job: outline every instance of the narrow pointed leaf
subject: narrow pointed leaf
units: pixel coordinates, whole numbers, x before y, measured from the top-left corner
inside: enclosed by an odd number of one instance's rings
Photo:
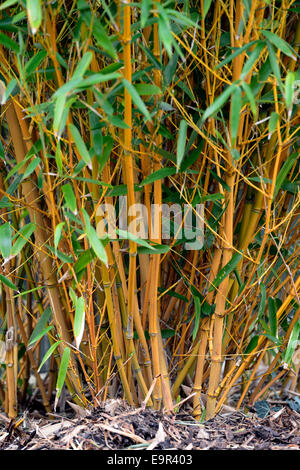
[[[235,253],[232,257],[230,261],[220,270],[213,282],[210,286],[208,290],[209,292],[218,287],[231,272],[235,269],[239,262],[242,258],[242,254],[238,253]]]
[[[271,32],[272,31],[261,30],[260,32],[272,43],[280,50],[286,55],[290,57],[295,60],[296,60],[296,55],[295,53],[289,44],[283,39],[277,35]]]
[[[284,86],[285,93],[285,97],[286,105],[289,110],[292,108],[293,104],[294,95],[294,91],[295,73],[293,72],[288,72],[288,73],[285,80],[285,88]]]
[[[187,131],[188,124],[186,120],[181,120],[179,128],[179,131],[177,143],[177,156],[176,154],[177,168],[179,169],[181,165],[184,156],[186,143]]]
[[[57,381],[56,386],[57,393],[56,398],[57,399],[60,397],[67,373],[70,356],[71,351],[69,347],[65,347],[61,360],[60,368],[59,369]]]
[[[227,102],[230,96],[233,92],[234,91],[235,85],[231,84],[233,85],[228,86],[216,99],[205,111],[203,114],[201,119],[202,123],[209,117],[223,107],[226,102]]]
[[[10,224],[7,222],[8,223],[1,224],[0,227],[0,250],[1,254],[4,259],[9,257],[12,245],[12,233]]]
[[[46,326],[50,319],[51,315],[51,308],[47,307],[41,316],[32,333],[29,339],[28,344],[28,348],[32,347],[40,338],[46,334],[47,327]]]
[[[123,81],[124,85],[131,97],[133,102],[142,113],[143,113],[147,120],[151,120],[149,112],[146,107],[140,96],[133,85],[125,79],[123,79]]]
[[[231,104],[230,123],[231,139],[231,143],[232,147],[235,147],[236,140],[238,132],[240,118],[240,114],[242,101],[241,91],[240,87],[236,87],[236,88],[233,93],[231,99]]]
[[[19,233],[21,233],[20,234],[13,245],[11,251],[11,255],[14,256],[18,254],[22,249],[28,241],[30,237],[33,233],[35,229],[35,224],[31,223],[29,223],[22,228]]]
[[[45,354],[38,369],[38,373],[40,371],[42,367],[45,363],[51,356],[62,341],[60,340],[51,345],[47,352]]]
[[[85,298],[81,297],[76,300],[75,312],[74,321],[74,337],[75,339],[76,347],[79,348],[82,338],[84,330],[85,320],[85,304],[84,299]]]
[[[81,156],[85,163],[89,165],[91,161],[91,157],[87,148],[78,130],[73,124],[69,124],[69,129],[74,140],[76,146]]]
[[[2,282],[6,285],[13,290],[19,291],[18,290],[18,289],[16,285],[6,277],[4,275],[0,274],[0,282]]]
[[[34,35],[36,33],[40,26],[42,21],[42,7],[41,0],[27,0],[26,3],[28,19],[32,32]]]
[[[77,65],[73,74],[72,78],[78,78],[79,76],[81,79],[88,68],[92,60],[93,56],[92,52],[90,51],[89,51],[85,53]]]
[[[56,250],[61,239],[62,233],[63,228],[65,224],[65,222],[60,222],[56,227],[54,237],[54,244],[55,250]]]
[[[76,212],[77,208],[77,204],[75,195],[72,187],[70,183],[63,185],[62,188],[61,187],[64,197],[64,198],[66,205],[73,213]]]

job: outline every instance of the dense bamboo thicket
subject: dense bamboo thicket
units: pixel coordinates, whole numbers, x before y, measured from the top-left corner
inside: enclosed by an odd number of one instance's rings
[[[184,0],[180,1],[78,0],[5,0],[0,4],[0,93],[1,102],[0,181],[1,324],[0,405],[11,418],[16,416],[29,396],[38,392],[47,413],[57,406],[63,389],[76,404],[85,407],[113,397],[124,397],[132,406],[144,405],[172,412],[189,393],[196,419],[211,419],[235,393],[237,410],[266,396],[272,387],[297,389],[299,376],[300,286],[299,255],[299,183],[300,75],[298,68],[300,37],[300,5],[292,0]]]

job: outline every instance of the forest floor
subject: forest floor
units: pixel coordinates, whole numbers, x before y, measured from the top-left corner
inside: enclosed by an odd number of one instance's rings
[[[196,422],[191,416],[190,405],[181,408],[178,413],[170,415],[147,408],[132,409],[123,401],[118,399],[110,400],[91,410],[84,410],[78,407],[67,405],[63,413],[51,415],[51,420],[36,410],[26,412],[24,420],[9,420],[4,414],[0,414],[0,450],[121,450],[125,449],[138,450],[236,450],[300,450],[300,400],[297,393],[284,399],[267,401],[263,400],[244,413],[226,407],[211,421]]]

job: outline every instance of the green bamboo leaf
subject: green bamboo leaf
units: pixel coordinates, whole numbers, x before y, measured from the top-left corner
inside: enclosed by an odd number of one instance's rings
[[[15,290],[19,292],[17,286],[11,281],[6,277],[4,275],[0,274],[0,281],[4,283],[6,285],[13,290]]]
[[[254,95],[252,91],[250,86],[245,82],[244,83],[242,80],[241,85],[245,92],[249,101],[250,107],[255,121],[257,118],[257,106]]]
[[[114,144],[112,137],[108,136],[106,136],[103,141],[104,143],[104,149],[101,156],[100,154],[98,158],[99,166],[99,173],[102,171],[106,163],[110,157]]]
[[[62,236],[62,231],[65,224],[65,222],[60,222],[56,227],[54,237],[54,245],[56,251]]]
[[[296,60],[296,54],[288,43],[283,39],[270,31],[262,30],[259,31],[272,43],[280,50],[286,55],[290,57],[294,60]]]
[[[253,41],[249,43],[239,48],[238,48],[231,54],[218,64],[215,70],[217,70],[223,66],[230,62],[239,55],[250,47],[257,43],[257,41]]]
[[[217,112],[221,107],[223,107],[233,92],[235,88],[235,84],[232,84],[225,89],[222,94],[218,96],[214,102],[206,109],[202,116],[201,121],[203,123],[209,117],[213,114]]]
[[[56,136],[60,136],[61,126],[63,116],[66,104],[66,95],[61,95],[56,99],[55,103],[54,112],[53,127],[54,133]]]
[[[141,9],[141,27],[144,28],[146,24],[150,13],[151,7],[152,4],[150,0],[142,0],[141,3],[140,7]]]
[[[168,176],[170,176],[176,174],[176,170],[174,168],[166,167],[168,168],[163,168],[154,172],[145,178],[140,184],[140,186],[145,186],[145,185],[153,183],[153,182],[164,178]]]
[[[124,129],[128,129],[130,127],[118,116],[111,116],[110,118],[110,122],[113,126]]]
[[[19,0],[6,0],[6,1],[1,4],[3,5],[0,5],[0,11],[5,9],[19,2],[17,1]]]
[[[164,83],[167,88],[175,77],[175,74],[177,66],[179,56],[177,52],[175,52],[170,59],[167,65],[164,69],[163,71],[164,79]]]
[[[41,163],[41,159],[39,157],[35,157],[28,165],[25,171],[23,176],[23,180],[29,177],[35,170],[37,166]]]
[[[49,321],[52,312],[50,307],[47,307],[42,314],[35,327],[29,339],[28,344],[28,348],[30,348],[43,336],[50,330],[46,326]]]
[[[132,84],[125,79],[122,80],[122,81],[124,85],[131,97],[133,102],[137,107],[144,115],[146,117],[146,121],[151,119],[149,112],[146,107],[135,88]]]
[[[169,22],[169,19],[164,15],[164,11],[161,7],[160,9],[160,13],[158,19],[159,38],[163,44],[164,45],[170,59],[172,56],[172,46],[174,43]]]
[[[211,5],[212,1],[213,0],[204,0],[203,14],[203,18],[204,20],[206,16]]]
[[[96,231],[91,225],[89,217],[86,211],[82,207],[82,211],[85,223],[85,232],[87,236],[91,246],[95,253],[98,258],[106,265],[107,265],[108,261],[107,255],[103,244],[99,238]]]
[[[225,279],[236,267],[241,259],[243,255],[239,253],[234,253],[234,254],[231,259],[219,272],[213,282],[210,286],[208,290],[209,292],[218,287]]]
[[[81,297],[76,299],[75,309],[74,324],[74,336],[76,347],[79,348],[82,338],[84,330],[85,322],[85,304],[84,299],[85,298]]]
[[[60,141],[58,141],[57,144],[55,156],[56,163],[59,176],[62,176],[63,172],[62,154],[61,150]]]
[[[170,247],[167,245],[166,245],[155,244],[150,247],[152,248],[141,247],[143,246],[138,247],[137,250],[139,254],[161,254],[166,253],[170,251]]]
[[[89,263],[95,258],[95,256],[94,252],[90,249],[88,249],[81,254],[77,260],[74,266],[75,273],[77,274],[84,270]]]
[[[18,90],[18,83],[16,79],[11,79],[6,88],[4,85],[2,96],[1,94],[1,97],[0,104],[3,105],[5,104],[12,94],[14,97]]]
[[[20,48],[18,44],[3,33],[0,33],[0,44],[1,44],[7,48],[10,49],[15,52],[18,53],[20,52]]]
[[[73,78],[69,81],[63,85],[54,93],[53,98],[57,98],[61,96],[71,95],[72,93],[77,92],[84,91],[90,87],[101,83],[120,78],[120,74],[115,72],[113,73],[104,73],[94,73],[83,79],[81,77],[77,77]]]
[[[11,256],[15,256],[20,253],[20,252],[25,245],[28,241],[30,237],[33,233],[35,229],[36,225],[32,223],[28,223],[30,224],[26,224],[19,232],[19,235],[12,247],[11,252]]]
[[[245,355],[249,354],[254,350],[258,343],[259,337],[259,335],[254,335],[256,336],[253,336],[248,344],[246,349],[244,353]]]
[[[111,189],[107,192],[107,196],[111,197],[112,196],[117,196],[126,195],[127,193],[127,185],[118,185]],[[141,186],[134,185],[134,192],[143,190]]]
[[[266,289],[264,284],[260,284],[261,298],[258,311],[258,319],[261,319],[264,313],[266,304],[266,298],[267,294],[266,293]]]
[[[89,118],[90,116],[90,123],[92,134],[93,148],[96,154],[98,160],[101,156],[103,149],[103,145],[104,141],[101,127],[98,127],[98,123],[99,119],[97,117],[94,113],[90,113]]]
[[[285,363],[290,364],[292,360],[293,354],[299,344],[300,332],[300,320],[298,320],[294,326],[292,332],[290,336],[289,341],[284,354],[284,359],[283,359]]]
[[[62,341],[60,340],[51,345],[47,352],[45,354],[38,369],[38,373],[40,371],[42,367],[45,363],[50,357],[51,356]]]
[[[160,287],[158,287],[158,291],[163,295],[168,295],[172,297],[178,298],[178,299],[182,300],[187,303],[189,302],[188,298],[172,290],[165,290],[164,288]]]
[[[77,211],[77,203],[75,195],[72,187],[70,183],[63,185],[62,188],[61,187],[63,193],[65,202],[67,207],[74,213],[78,212]]]
[[[277,57],[273,47],[271,43],[267,41],[268,48],[269,52],[269,58],[272,70],[277,80],[278,84],[278,86],[282,89],[283,89],[279,66]]]
[[[295,153],[291,154],[284,163],[278,174],[278,175],[276,179],[276,185],[274,193],[274,199],[275,199],[279,191],[286,179],[291,169],[292,168],[299,157],[299,155],[296,151]]]
[[[185,151],[187,133],[187,129],[188,125],[187,121],[183,120],[181,120],[179,128],[179,131],[177,143],[177,153],[176,157],[177,167],[177,172],[180,167],[183,160],[184,155]]]
[[[90,165],[91,163],[91,157],[87,148],[78,130],[73,124],[69,124],[69,129],[74,140],[76,146],[82,158],[86,164]]]
[[[77,65],[74,71],[72,78],[78,78],[79,76],[81,79],[88,68],[92,60],[93,56],[92,52],[90,51],[89,51],[85,53]]]
[[[199,297],[197,296],[193,296],[194,303],[195,307],[195,320],[192,337],[193,342],[195,341],[198,331],[200,322],[201,312],[201,302]]]
[[[139,95],[157,95],[162,94],[162,93],[161,89],[157,86],[152,84],[140,83],[134,85],[135,90],[136,90]]]
[[[33,34],[37,34],[36,33],[40,26],[42,21],[42,7],[41,0],[26,0],[26,4],[27,10],[28,20]]]
[[[0,227],[0,250],[1,254],[4,259],[8,258],[10,254],[12,245],[12,233],[10,224],[7,222],[8,223],[1,224]]]
[[[96,16],[87,11],[81,12],[81,17],[85,22],[90,29],[92,24],[92,31],[95,38],[99,46],[116,60],[118,59],[118,57],[112,42],[108,36],[106,31],[99,20]]]
[[[62,355],[61,362],[59,370],[58,375],[56,386],[56,392],[57,390],[56,397],[56,403],[60,396],[65,380],[67,373],[71,350],[69,347],[65,347],[65,348]]]
[[[293,106],[294,94],[294,84],[296,77],[295,73],[293,72],[288,72],[285,81],[285,85],[284,89],[285,93],[284,93],[286,104],[288,110],[291,110]]]
[[[190,147],[190,142],[192,138],[191,136],[185,150],[185,155],[187,155],[184,159],[180,167],[180,172],[184,172],[194,164],[198,159],[199,158],[204,145],[204,139],[202,139],[196,149],[194,149],[188,156],[187,154]]]
[[[71,286],[69,289],[69,294],[75,308],[76,305],[77,297],[73,289],[72,288]]]
[[[39,151],[41,148],[41,147],[34,145],[30,151],[28,153],[23,160],[13,167],[9,173],[7,175],[5,181],[6,181],[12,176],[20,170],[31,157],[34,153]],[[21,175],[21,179],[24,179],[24,175]]]
[[[151,250],[152,250],[152,252],[156,249],[149,244],[149,243],[142,239],[127,231],[122,230],[120,229],[116,229],[116,233],[118,234],[121,239],[127,239],[132,241]]]
[[[254,50],[251,53],[248,59],[245,63],[242,70],[240,77],[241,80],[245,79],[250,72],[253,68],[256,62],[259,58],[261,53],[265,46],[265,42],[263,41],[258,41],[256,46]]]
[[[231,97],[230,123],[231,139],[231,143],[232,147],[235,147],[238,131],[240,119],[240,114],[242,103],[242,96],[240,87],[236,87]]]
[[[276,338],[277,338],[277,317],[276,310],[277,312],[276,306],[276,302],[274,298],[270,297],[268,299],[269,323],[271,335]]]
[[[47,51],[43,50],[38,52],[26,63],[24,70],[26,75],[29,75],[33,73],[39,66],[47,55]]]
[[[279,114],[273,111],[270,117],[268,126],[269,134],[271,134],[277,129],[277,125],[279,117]]]

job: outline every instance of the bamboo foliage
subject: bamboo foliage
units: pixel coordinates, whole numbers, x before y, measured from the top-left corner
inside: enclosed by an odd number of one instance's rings
[[[295,1],[271,2],[241,0],[168,2],[143,0],[139,2],[119,1],[95,2],[89,0],[38,2],[7,2],[0,7],[1,173],[0,177],[1,331],[0,397],[2,409],[14,418],[30,390],[30,377],[33,373],[46,411],[57,407],[65,384],[72,400],[84,407],[116,395],[124,397],[131,406],[146,405],[172,412],[187,384],[191,389],[194,418],[211,419],[239,388],[238,409],[267,396],[272,387],[299,387],[299,185],[299,75],[298,66],[300,33],[299,10]]]

